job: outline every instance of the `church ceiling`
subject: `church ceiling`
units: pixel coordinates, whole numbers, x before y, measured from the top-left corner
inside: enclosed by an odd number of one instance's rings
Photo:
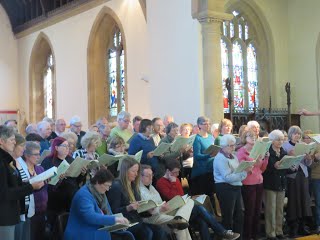
[[[63,12],[68,11],[82,4],[90,2],[95,0],[0,0],[0,3],[3,7],[7,13],[8,17],[9,17],[13,32],[16,33],[20,32],[41,22],[53,16]]]

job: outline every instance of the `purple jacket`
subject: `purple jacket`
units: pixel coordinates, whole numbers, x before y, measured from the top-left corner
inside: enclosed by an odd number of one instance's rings
[[[47,187],[48,186],[47,184],[39,190],[36,190],[32,193],[34,194],[35,206],[35,212],[38,213],[43,213],[46,211],[47,207],[48,198]],[[44,172],[44,168],[41,166],[35,166],[35,170],[37,174],[37,175],[43,172]]]

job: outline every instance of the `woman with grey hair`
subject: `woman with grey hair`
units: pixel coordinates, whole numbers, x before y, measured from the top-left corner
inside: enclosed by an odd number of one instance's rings
[[[129,146],[127,143],[127,142],[131,137],[134,134],[128,128],[130,123],[131,123],[131,114],[125,111],[122,111],[118,114],[117,119],[118,126],[114,127],[111,131],[110,134],[110,138],[112,138],[115,136],[122,137],[126,144],[126,148],[130,147]]]
[[[250,131],[250,129],[254,131],[256,135],[257,140],[259,137],[260,128],[260,124],[256,121],[252,120],[254,121],[250,121],[247,123],[247,127]]]
[[[308,153],[298,166],[295,166],[296,172],[287,175],[288,197],[287,214],[287,218],[289,226],[289,233],[290,237],[295,237],[299,232],[299,235],[306,235],[311,234],[309,230],[305,225],[305,221],[307,217],[312,216],[311,208],[310,206],[311,202],[309,193],[308,168],[313,162],[313,156]],[[288,131],[288,141],[283,144],[284,150],[290,155],[294,155],[294,148],[296,144],[300,141],[302,134],[300,127],[296,126],[291,126]]]
[[[73,157],[74,159],[79,156],[80,157],[89,160],[93,160],[98,158],[100,154],[96,153],[96,148],[100,146],[101,144],[101,137],[99,133],[93,131],[89,131],[82,137],[81,142],[82,148],[77,150],[73,153]]]
[[[13,128],[2,125],[0,125],[0,194],[0,239],[13,240],[15,239],[14,233],[15,229],[15,225],[20,222],[20,214],[19,201],[24,197],[31,194],[34,189],[40,189],[44,184],[43,182],[39,182],[31,184],[29,183],[23,183],[20,176],[13,157],[10,154],[14,149],[16,143],[15,140],[15,132]]]
[[[286,185],[286,176],[287,172],[292,172],[292,169],[279,169],[279,164],[281,159],[287,154],[282,146],[284,139],[283,133],[279,130],[273,130],[268,136],[272,143],[269,150],[270,154],[267,167],[263,175],[263,182],[265,197],[265,228],[267,239],[284,239],[282,227],[283,221],[283,209],[285,193]]]
[[[213,144],[214,140],[211,134],[209,134],[210,130],[210,125],[209,120],[206,116],[202,116],[197,119],[197,124],[200,130],[200,131],[196,136],[193,145],[193,149],[194,161],[193,168],[191,174],[191,191],[192,195],[205,194],[209,196],[213,196],[214,188],[213,172],[212,165],[213,159],[211,155],[205,153],[205,151],[209,146]]]
[[[252,170],[252,167],[248,167],[248,168],[241,172],[236,173],[235,171],[239,165],[239,162],[237,158],[233,153],[236,145],[236,140],[234,136],[230,134],[226,134],[221,137],[220,141],[220,145],[222,148],[218,154],[217,154],[213,163],[215,186],[217,195],[220,205],[222,217],[222,223],[225,228],[230,229],[241,234],[240,239],[242,239],[243,223],[243,206],[241,190],[242,182]]]
[[[47,188],[46,184],[44,187],[37,191],[33,192],[34,200],[34,214],[31,218],[30,228],[31,236],[31,240],[40,240],[45,239],[45,232],[46,214],[48,197]],[[27,141],[25,145],[24,158],[31,178],[32,177],[41,174],[44,170],[43,166],[38,165],[40,158],[40,146],[37,142]]]
[[[69,145],[69,154],[71,157],[76,150],[76,145],[78,140],[78,136],[73,132],[63,132],[65,133],[61,134],[61,137],[66,139]]]

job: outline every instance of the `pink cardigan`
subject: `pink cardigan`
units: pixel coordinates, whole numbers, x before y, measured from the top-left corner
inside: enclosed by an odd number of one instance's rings
[[[241,182],[245,185],[254,185],[263,183],[263,178],[262,174],[265,170],[268,164],[268,157],[265,157],[259,165],[253,167],[252,173],[247,175],[247,177]],[[245,147],[241,147],[237,152],[237,154],[236,154],[239,161],[239,162],[244,161],[253,161],[253,159],[249,157],[249,153]]]

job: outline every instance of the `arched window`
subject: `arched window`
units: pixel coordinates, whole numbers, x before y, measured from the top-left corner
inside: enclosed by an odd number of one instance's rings
[[[118,112],[126,109],[126,95],[125,88],[126,90],[125,83],[126,85],[125,76],[125,72],[124,65],[125,58],[122,40],[121,33],[119,28],[115,28],[114,33],[112,36],[113,38],[107,52],[108,66],[108,73],[107,78],[108,76],[109,90],[109,107],[110,111],[109,112],[111,117],[117,116]]]
[[[239,112],[247,110],[252,111],[259,106],[258,75],[257,58],[257,54],[253,39],[250,33],[250,28],[247,21],[238,12],[233,11],[234,18],[229,22],[225,21],[222,25],[221,51],[222,67],[223,100],[224,112],[229,112],[228,98],[228,93],[225,84],[226,79],[230,77],[232,79],[231,84],[233,90],[232,95],[234,111]]]
[[[54,109],[53,98],[54,92],[53,94],[54,86],[54,65],[53,58],[52,54],[50,54],[47,59],[47,63],[45,68],[43,82],[44,102],[44,115],[50,118],[54,118]]]

